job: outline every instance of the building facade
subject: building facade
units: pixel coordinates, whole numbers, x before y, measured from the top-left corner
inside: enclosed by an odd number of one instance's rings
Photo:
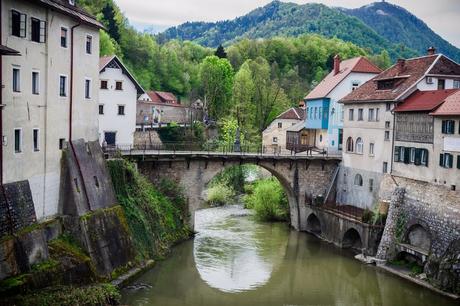
[[[327,150],[331,153],[337,153],[343,150],[343,128],[344,114],[342,105],[338,103],[339,100],[381,72],[379,68],[374,65],[364,57],[359,57],[341,61],[339,56],[334,57],[334,67],[332,72],[327,76],[305,97],[306,107],[306,116],[305,127],[309,133],[315,137],[311,137],[314,141],[311,145],[319,149],[323,149]]]
[[[305,115],[305,111],[304,108],[298,107],[293,107],[286,111],[280,115],[263,131],[262,136],[262,141],[263,147],[265,152],[270,153],[285,153],[293,148],[289,146],[292,142],[288,142],[287,135],[288,131],[294,126],[301,124],[303,128],[303,123]]]
[[[119,59],[120,58],[114,56],[100,58],[99,93],[99,104],[98,108],[99,120],[99,139],[102,146],[132,146],[134,143],[134,133],[136,129],[136,123],[137,101],[138,97],[146,93]]]
[[[338,187],[338,203],[343,204],[350,204],[365,208],[371,208],[375,205],[378,198],[379,186],[384,174],[401,171],[402,165],[395,165],[393,148],[395,143],[395,108],[417,91],[426,91],[433,87],[441,90],[453,88],[460,74],[460,65],[442,55],[435,54],[434,50],[427,56],[400,61],[373,79],[367,82],[341,100],[344,106],[344,134],[345,148],[343,156],[343,166],[339,174]],[[414,147],[420,149],[409,154],[415,154],[425,161],[425,155],[430,143],[419,142],[417,146],[403,143],[408,140],[412,144],[416,138],[408,139],[398,130],[399,147]],[[402,121],[408,120],[414,122],[411,114]],[[426,137],[421,130],[418,137]],[[425,115],[424,122],[430,121]],[[421,172],[421,176],[427,175]],[[428,160],[429,165],[433,162]]]
[[[45,1],[3,0],[1,4],[1,31],[2,37],[1,44],[19,51],[22,56],[6,57],[2,59],[2,76],[3,80],[2,99],[2,116],[3,184],[24,181],[29,183],[38,220],[57,214],[58,210],[61,169],[61,150],[69,139],[84,139],[88,141],[98,140],[97,105],[98,93],[99,29],[103,27],[96,19],[75,6],[72,1],[54,0]]]

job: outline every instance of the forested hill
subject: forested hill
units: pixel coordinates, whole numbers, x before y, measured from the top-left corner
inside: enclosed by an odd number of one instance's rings
[[[422,21],[405,9],[396,5],[390,4],[386,2],[378,2],[356,9],[340,9],[346,14],[357,17],[381,36],[385,38],[389,41],[401,43],[416,51],[421,54],[425,52],[428,46],[434,46],[442,53],[455,60],[460,62],[460,50],[452,45],[434,32]]]
[[[206,46],[215,47],[221,44],[230,44],[242,38],[265,38],[277,36],[296,36],[308,33],[314,33],[329,37],[336,37],[353,43],[375,53],[379,53],[385,48],[393,59],[400,57],[408,57],[418,54],[423,54],[429,45],[437,46],[448,55],[457,60],[460,56],[460,51],[453,46],[447,47],[449,44],[428,28],[424,23],[402,8],[384,3],[375,3],[376,7],[382,5],[391,9],[376,9],[374,14],[379,14],[383,11],[389,14],[387,20],[380,15],[380,19],[385,19],[385,24],[380,26],[376,20],[372,21],[372,5],[355,10],[350,10],[338,8],[331,8],[321,4],[309,3],[303,5],[274,1],[234,20],[222,21],[214,23],[190,22],[171,28],[160,34],[161,38],[167,40],[172,39],[191,40]],[[423,40],[417,39],[412,42],[411,37],[427,37]],[[392,21],[397,21],[396,26],[392,26]],[[404,34],[398,35],[402,28]]]

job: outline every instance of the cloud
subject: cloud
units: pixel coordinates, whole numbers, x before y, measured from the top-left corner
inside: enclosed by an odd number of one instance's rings
[[[243,15],[256,8],[265,5],[271,1],[269,0],[157,0],[115,0],[130,21],[139,24],[162,26],[171,26],[178,25],[187,21],[216,21],[230,19]],[[428,24],[433,30],[456,46],[460,47],[460,36],[458,32],[458,20],[460,20],[460,0],[395,0],[389,2],[399,5],[405,8]],[[370,0],[318,0],[314,1],[304,0],[290,0],[293,2],[301,4],[309,2],[317,2],[325,4],[329,6],[353,8],[362,6],[370,3]]]

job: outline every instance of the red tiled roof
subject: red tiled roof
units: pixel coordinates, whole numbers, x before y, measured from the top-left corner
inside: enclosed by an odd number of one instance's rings
[[[168,92],[154,91],[150,91],[146,93],[149,95],[147,96],[149,96],[153,103],[159,103],[166,104],[164,103],[173,104],[179,104],[174,94]]]
[[[279,119],[285,119],[290,120],[288,119],[295,120],[303,120],[305,116],[305,111],[303,108],[297,107],[293,107],[284,112],[276,118]]]
[[[115,57],[113,54],[112,56],[108,56],[100,57],[99,62],[99,67],[100,71],[106,67]]]
[[[381,69],[374,65],[370,61],[363,57],[358,57],[346,60],[345,60],[340,63],[340,70],[338,74],[335,74],[333,71],[326,76],[305,98],[307,100],[317,99],[326,97],[330,92],[346,78],[349,74],[353,72],[362,73],[372,73],[377,74],[381,72]]]
[[[344,103],[354,103],[374,101],[397,101],[417,84],[420,79],[429,74],[452,75],[460,75],[460,65],[440,54],[436,54],[417,58],[408,59],[404,61],[404,66],[402,67],[397,63],[360,87],[349,94],[340,101]],[[396,83],[393,89],[385,90],[377,90],[377,84],[379,80],[395,80]]]
[[[446,98],[445,98],[444,102],[438,109],[431,113],[431,115],[438,116],[443,116],[460,115],[460,89],[456,89],[451,95]]]
[[[427,111],[431,111],[433,110],[443,103],[444,100],[449,96],[459,90],[455,89],[450,89],[448,90],[419,91],[418,90],[411,95],[395,108],[394,112],[408,112]]]

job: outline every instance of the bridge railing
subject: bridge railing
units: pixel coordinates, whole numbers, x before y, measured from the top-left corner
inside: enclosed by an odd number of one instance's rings
[[[198,143],[200,142],[146,142],[146,143],[134,145],[125,144],[109,145],[103,145],[103,151],[107,154],[115,154],[119,152],[125,155],[142,153],[147,154],[174,153],[219,153],[225,155],[230,154],[232,155],[239,154],[243,155],[248,154],[254,155],[287,156],[309,156],[318,155],[326,157],[330,156],[326,150],[308,150],[305,152],[298,152],[295,150],[290,150],[282,149],[279,147],[264,146],[248,142],[243,143],[238,146],[232,143],[212,142]],[[330,155],[335,157],[337,155]]]

